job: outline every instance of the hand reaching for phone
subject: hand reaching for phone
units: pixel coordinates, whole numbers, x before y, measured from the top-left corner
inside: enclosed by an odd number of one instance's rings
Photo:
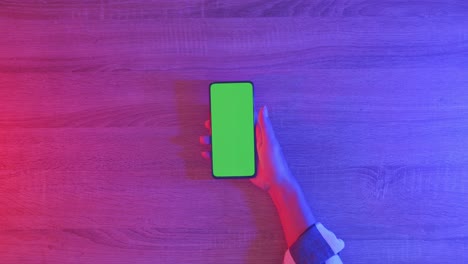
[[[260,109],[255,122],[255,127],[256,147],[258,155],[257,171],[257,175],[249,180],[260,188],[266,191],[269,191],[273,188],[278,188],[285,184],[292,183],[294,179],[290,171],[281,149],[281,147],[275,136],[272,125],[268,116],[268,111],[266,105]],[[209,130],[210,135],[200,137],[200,143],[210,145],[211,143],[211,124],[210,120],[205,120],[205,127]],[[204,158],[211,161],[211,151],[205,151],[201,153]]]

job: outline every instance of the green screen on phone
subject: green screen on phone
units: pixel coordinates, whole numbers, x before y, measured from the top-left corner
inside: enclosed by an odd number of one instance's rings
[[[253,84],[250,82],[220,82],[210,84],[211,133],[212,137],[212,170],[213,176],[217,178],[228,177],[254,177],[256,172],[255,151],[255,143],[253,93]]]

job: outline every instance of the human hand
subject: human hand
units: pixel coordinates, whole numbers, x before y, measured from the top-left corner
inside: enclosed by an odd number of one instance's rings
[[[285,159],[280,145],[274,133],[272,125],[268,116],[268,111],[266,105],[260,109],[259,114],[255,113],[255,127],[256,147],[258,156],[257,165],[257,175],[249,180],[264,191],[269,191],[273,188],[281,188],[281,186],[294,182],[294,178],[291,173]],[[202,144],[211,145],[211,124],[210,120],[205,120],[205,126],[209,131],[210,135],[206,136],[200,136],[200,143]],[[211,151],[204,151],[200,154],[207,160],[211,160]]]

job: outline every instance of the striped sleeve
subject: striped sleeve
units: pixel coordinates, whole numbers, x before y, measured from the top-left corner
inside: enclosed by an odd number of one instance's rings
[[[307,229],[287,251],[285,255],[283,263],[286,264],[320,264],[324,263],[329,264],[342,264],[340,257],[337,255],[344,247],[344,241],[336,237],[334,233],[325,228],[321,223],[317,223]]]

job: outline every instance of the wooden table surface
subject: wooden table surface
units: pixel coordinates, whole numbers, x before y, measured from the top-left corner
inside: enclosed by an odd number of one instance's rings
[[[269,197],[246,180],[215,180],[211,178],[209,163],[200,157],[199,135],[207,134],[202,122],[209,117],[208,84],[213,81],[252,80],[256,88],[256,109],[268,104],[272,122],[291,168],[303,188],[318,219],[346,242],[342,256],[345,263],[468,263],[468,3],[460,0],[388,1],[253,1],[169,0],[147,1],[29,1],[0,1],[0,263],[281,263],[286,246],[276,211]]]

